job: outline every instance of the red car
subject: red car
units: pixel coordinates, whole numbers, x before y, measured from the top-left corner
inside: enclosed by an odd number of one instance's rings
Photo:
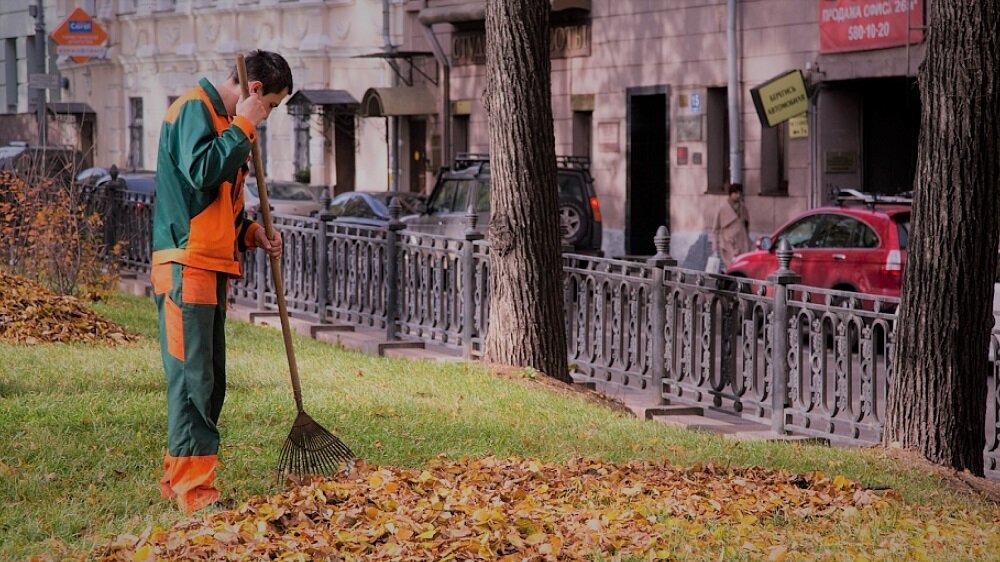
[[[778,229],[772,236],[759,239],[755,245],[759,249],[737,256],[725,271],[730,275],[764,280],[778,268],[775,252],[778,241],[788,240],[794,251],[790,268],[802,277],[802,284],[831,289],[858,292],[884,296],[899,297],[906,256],[911,208],[907,205],[893,204],[874,204],[863,207],[827,207],[812,209],[794,218]]]

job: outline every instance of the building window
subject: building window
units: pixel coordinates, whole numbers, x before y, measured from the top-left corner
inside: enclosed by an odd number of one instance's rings
[[[118,15],[127,14],[132,14],[136,12],[137,4],[137,0],[119,0],[118,5]]]
[[[768,195],[788,195],[787,152],[787,123],[782,123],[774,127],[762,128],[761,137],[761,194]]]
[[[16,38],[7,38],[5,41],[5,86],[6,108],[7,112],[13,113],[17,113],[18,94],[17,71],[17,57]]]
[[[461,153],[465,153],[469,152],[470,120],[470,115],[454,115],[452,122],[452,145],[453,143],[452,158]],[[445,164],[450,166],[450,163]]]
[[[299,114],[294,116],[294,173],[296,181],[304,183],[309,183],[310,175],[310,159],[309,155],[310,143],[310,113]]]
[[[573,127],[572,131],[573,139],[573,155],[591,157],[592,143],[592,111],[573,111]]]
[[[174,11],[176,7],[176,0],[155,0],[154,7],[154,11],[159,12],[165,12]]]
[[[730,180],[729,135],[727,88],[723,87],[707,88],[707,193],[725,193],[725,184]]]
[[[142,168],[143,162],[143,98],[133,97],[129,99],[129,147],[127,163],[127,167],[134,170]]]

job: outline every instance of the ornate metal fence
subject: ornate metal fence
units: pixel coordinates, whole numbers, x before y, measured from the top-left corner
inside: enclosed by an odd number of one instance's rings
[[[652,293],[656,290],[652,267],[636,262],[569,255],[564,257],[564,301],[569,362],[582,377],[597,382],[614,384],[634,390],[653,389],[652,370],[652,342],[654,336],[650,318]]]
[[[881,442],[887,393],[892,371],[897,299],[803,287],[789,268],[792,251],[778,252],[781,269],[767,281],[741,279],[678,268],[667,254],[669,239],[663,230],[655,240],[659,253],[645,263],[570,254],[563,255],[565,324],[569,358],[578,380],[597,382],[631,392],[648,393],[652,400],[708,407],[766,423],[779,432],[790,431],[856,446]],[[388,228],[348,225],[322,218],[275,216],[275,226],[284,236],[283,276],[291,313],[315,319],[385,329],[388,337],[417,339],[463,349],[468,357],[478,357],[489,325],[489,249],[471,216],[464,239],[408,233],[398,219],[398,209]],[[149,271],[152,196],[126,192],[112,198],[112,240],[125,240],[124,266],[135,271]],[[985,449],[986,475],[1000,480],[1000,332],[992,337]],[[244,277],[233,284],[233,299],[263,309],[275,309],[274,290],[261,252],[244,255]]]
[[[139,271],[149,271],[151,264],[152,219],[154,206],[154,198],[152,194],[115,190],[109,190],[109,196],[114,198],[117,204],[113,209],[115,215],[113,240],[123,242],[121,256],[123,267],[130,270]]]
[[[986,476],[993,479],[1000,480],[1000,330],[995,329],[991,337],[990,354],[990,360],[993,367],[987,382],[987,410],[984,460]]]
[[[400,335],[438,342],[453,347],[462,347],[463,326],[461,284],[462,251],[471,241],[424,234],[407,234],[401,238],[399,245],[399,311],[398,322]]]
[[[786,427],[796,432],[860,444],[881,442],[884,420],[885,404],[892,366],[892,347],[895,337],[895,313],[899,299],[816,289],[812,287],[792,285],[788,304],[791,312],[788,324],[789,342],[789,405],[787,412],[790,420]]]

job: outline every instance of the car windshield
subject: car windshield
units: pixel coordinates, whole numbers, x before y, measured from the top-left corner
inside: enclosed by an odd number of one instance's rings
[[[587,204],[587,199],[582,174],[574,172],[558,172],[557,177],[558,189],[560,200],[570,199],[583,204]]]
[[[468,179],[450,179],[443,182],[433,195],[433,199],[429,202],[428,207],[429,212],[434,213],[461,212],[465,210],[467,205],[470,190],[476,180]]]
[[[428,205],[428,211],[432,213],[451,212],[463,212],[467,207],[469,193],[474,185],[478,184],[476,195],[475,210],[482,213],[490,211],[490,179],[487,177],[479,179],[452,179],[444,181]],[[578,173],[558,171],[557,176],[557,183],[560,200],[569,199],[584,204],[588,203],[582,175]]]
[[[392,197],[396,197],[400,203],[401,209],[401,215],[408,215],[417,214],[422,211],[422,199],[420,195],[411,193],[402,192],[398,193],[387,192],[383,193],[371,194],[374,201],[376,211],[383,216],[389,216],[388,206]]]
[[[267,187],[268,195],[271,199],[275,199],[295,201],[309,201],[314,199],[312,191],[308,185],[291,182],[267,182]],[[259,199],[259,195],[256,182],[251,183],[247,183],[246,187],[254,197]]]

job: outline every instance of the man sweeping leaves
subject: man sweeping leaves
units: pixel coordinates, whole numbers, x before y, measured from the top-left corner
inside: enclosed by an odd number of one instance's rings
[[[240,276],[239,252],[260,247],[273,257],[281,255],[281,237],[277,233],[269,240],[264,229],[244,216],[243,182],[248,172],[247,162],[258,127],[292,90],[292,75],[286,60],[275,52],[255,51],[245,57],[250,95],[243,99],[236,69],[217,87],[205,79],[169,107],[161,131],[157,168],[151,280],[159,313],[161,351],[167,382],[168,440],[160,489],[164,498],[175,498],[183,511],[190,513],[218,501],[220,495],[214,484],[219,444],[218,422],[225,395],[225,309],[229,277]]]

